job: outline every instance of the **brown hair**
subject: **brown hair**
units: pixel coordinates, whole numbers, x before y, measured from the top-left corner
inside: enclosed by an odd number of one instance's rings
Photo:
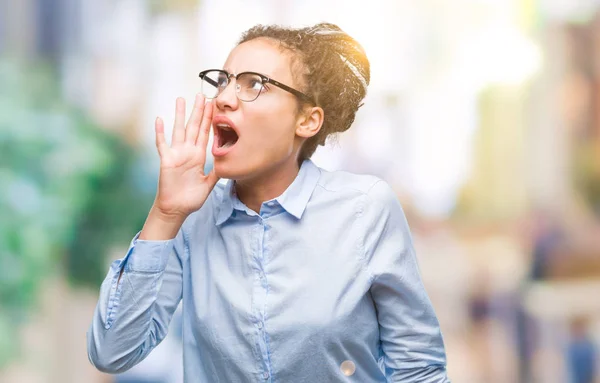
[[[334,133],[344,132],[351,126],[366,94],[370,78],[370,65],[364,50],[360,44],[334,24],[328,23],[320,23],[310,27],[296,29],[272,25],[258,25],[243,33],[238,45],[257,38],[267,38],[278,42],[282,48],[292,53],[292,73],[300,85],[300,90],[311,97],[324,110],[324,120],[320,131],[314,136],[308,139],[301,150],[299,161],[310,158],[315,151],[318,145],[324,145],[327,137]],[[299,111],[303,105],[299,100]]]

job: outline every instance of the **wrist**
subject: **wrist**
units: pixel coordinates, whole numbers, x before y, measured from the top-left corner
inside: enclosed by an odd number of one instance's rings
[[[163,212],[154,206],[153,206],[149,213],[143,228],[138,238],[142,240],[169,240],[175,238],[181,226],[187,217],[185,215],[177,214],[171,214]]]
[[[154,204],[150,210],[149,215],[158,220],[166,224],[182,224],[185,220],[187,218],[187,214],[181,213],[176,213],[166,212],[155,205]]]

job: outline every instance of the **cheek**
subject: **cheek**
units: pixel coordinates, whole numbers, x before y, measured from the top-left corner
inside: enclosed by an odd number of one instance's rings
[[[262,147],[266,146],[271,147],[277,147],[283,149],[293,143],[295,136],[295,117],[294,113],[289,111],[289,108],[273,108],[267,110],[263,109],[254,111],[249,115],[246,116],[250,126],[252,126],[253,133],[252,138],[254,142],[260,142]]]

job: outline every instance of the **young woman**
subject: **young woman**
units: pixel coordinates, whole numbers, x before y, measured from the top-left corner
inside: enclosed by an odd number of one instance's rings
[[[134,239],[126,256],[112,265],[100,292],[100,297],[88,335],[88,357],[99,370],[114,373],[122,372],[144,359],[165,336],[173,312],[182,300],[185,382],[416,382],[439,383],[448,382],[444,347],[439,325],[419,274],[409,229],[400,204],[388,184],[377,177],[321,170],[308,159],[330,134],[348,130],[366,93],[371,71],[363,47],[334,24],[322,23],[309,28],[291,29],[274,26],[256,26],[245,33],[220,70],[201,71],[202,95],[198,95],[186,126],[184,100],[178,98],[172,144],[165,143],[163,121],[156,120],[156,143],[161,162],[157,196],[142,230]],[[214,132],[214,170],[204,175],[206,148],[211,124]],[[217,183],[220,177],[230,180],[225,184]]]

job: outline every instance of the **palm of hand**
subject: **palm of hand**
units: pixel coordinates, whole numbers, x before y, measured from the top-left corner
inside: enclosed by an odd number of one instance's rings
[[[212,103],[204,103],[204,97],[197,96],[191,116],[185,128],[183,124],[185,116],[185,101],[179,97],[177,102],[175,123],[171,145],[167,144],[164,138],[164,126],[160,117],[156,121],[156,144],[161,160],[158,190],[155,202],[155,206],[165,215],[188,215],[202,206],[218,180],[213,170],[208,174],[203,173],[206,160],[206,150],[212,117]]]

